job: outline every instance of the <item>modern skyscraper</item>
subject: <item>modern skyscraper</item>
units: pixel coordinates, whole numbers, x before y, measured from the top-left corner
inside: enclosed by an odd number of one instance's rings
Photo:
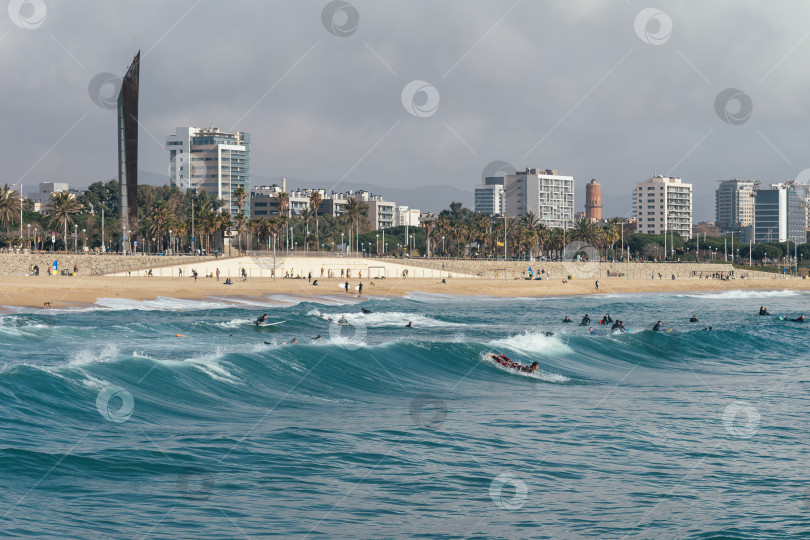
[[[602,220],[601,185],[593,178],[590,183],[586,184],[586,192],[585,215],[588,218],[594,221]]]
[[[483,213],[491,216],[504,214],[504,177],[485,177],[484,184],[476,186],[475,191],[475,212]]]
[[[556,170],[527,169],[523,172],[504,176],[505,215],[512,217],[523,217],[529,212],[533,212],[542,224],[552,228],[569,228],[573,226],[574,214],[574,177],[558,175]]]
[[[789,183],[783,184],[773,184],[771,189],[765,190],[761,189],[756,192],[754,207],[754,239],[755,243],[768,242],[783,242],[787,241],[806,242],[805,211],[802,205],[804,201],[794,186]]]
[[[184,189],[192,189],[198,192],[203,191],[225,202],[224,209],[235,215],[240,212],[234,193],[241,186],[248,194],[244,200],[241,211],[246,217],[250,217],[250,134],[242,132],[227,133],[214,128],[178,127],[175,135],[169,135],[166,140],[166,147],[169,152],[170,164],[169,169],[170,183]]]
[[[722,229],[733,229],[750,226],[754,223],[754,194],[756,187],[755,182],[748,180],[732,179],[721,181],[716,193],[716,225]]]
[[[136,226],[137,218],[138,150],[138,125],[139,79],[140,51],[135,56],[123,79],[118,99],[118,147],[119,169],[120,207],[120,221],[122,232],[123,250],[131,250],[131,245],[128,231]]]
[[[680,178],[662,176],[658,175],[638,184],[633,191],[633,211],[638,223],[637,232],[641,233],[656,234],[673,231],[679,234],[684,240],[692,237],[692,185],[683,183]]]

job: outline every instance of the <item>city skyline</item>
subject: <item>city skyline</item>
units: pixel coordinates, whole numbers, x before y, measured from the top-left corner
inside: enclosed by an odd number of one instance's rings
[[[518,167],[552,166],[584,181],[593,177],[603,185],[603,214],[629,216],[628,189],[655,172],[684,178],[695,186],[695,222],[713,219],[712,193],[718,180],[735,177],[774,182],[803,177],[807,114],[801,102],[810,84],[801,62],[810,44],[801,21],[810,6],[769,7],[725,1],[709,5],[661,4],[658,11],[645,5],[538,5],[520,2],[492,2],[469,9],[468,4],[415,2],[383,8],[370,2],[352,2],[351,20],[334,19],[336,26],[324,23],[325,2],[302,5],[247,3],[237,12],[209,1],[160,4],[161,19],[148,16],[150,5],[107,7],[105,3],[45,0],[28,4],[21,19],[4,18],[0,30],[5,91],[16,98],[4,104],[3,145],[14,158],[7,166],[8,182],[33,186],[44,180],[80,186],[115,177],[114,106],[115,80],[104,75],[122,76],[133,50],[132,35],[143,52],[140,131],[141,170],[168,178],[163,137],[180,125],[209,125],[253,133],[253,168],[256,176],[298,178],[339,191],[346,182],[388,187],[447,185],[470,193],[486,164],[501,159]],[[197,33],[215,28],[223,41],[192,39]],[[442,31],[451,23],[468,29],[461,34]],[[580,211],[585,194],[577,192],[576,207]]]

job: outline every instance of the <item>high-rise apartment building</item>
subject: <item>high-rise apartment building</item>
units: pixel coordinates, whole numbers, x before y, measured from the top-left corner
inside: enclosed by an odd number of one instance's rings
[[[181,127],[176,129],[176,134],[167,136],[166,145],[170,159],[169,173],[171,185],[176,185],[182,189],[192,189],[198,192],[204,191],[225,202],[224,209],[235,215],[240,211],[234,192],[240,187],[244,188],[248,195],[243,204],[241,212],[250,218],[250,134],[243,132],[223,132],[216,128]]]
[[[684,183],[680,178],[662,176],[658,175],[638,184],[633,191],[633,211],[637,221],[637,233],[660,234],[671,231],[679,234],[682,238],[687,239],[692,236],[692,185]]]
[[[602,217],[601,185],[593,178],[586,186],[585,216],[593,221],[600,221]]]
[[[476,186],[474,205],[475,212],[486,214],[490,216],[503,215],[504,211],[504,177],[485,177],[484,184]]]
[[[504,177],[504,215],[512,217],[523,217],[529,212],[533,212],[538,218],[541,223],[551,228],[569,228],[573,226],[574,214],[574,177],[559,175],[556,170],[527,169],[525,171]]]
[[[773,184],[771,188],[766,190],[760,189],[756,191],[754,207],[754,239],[755,243],[768,242],[783,242],[787,241],[806,242],[805,211],[803,207],[804,199],[792,183],[783,183],[781,184]]]
[[[748,180],[732,179],[721,181],[716,193],[716,225],[722,229],[736,229],[751,226],[754,220],[754,195],[756,188],[755,182]]]

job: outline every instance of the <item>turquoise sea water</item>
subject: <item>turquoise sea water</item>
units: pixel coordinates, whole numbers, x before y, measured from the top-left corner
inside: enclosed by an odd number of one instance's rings
[[[516,300],[415,294],[399,299],[348,300],[338,296],[306,301],[294,298],[127,301],[103,300],[90,310],[13,313],[0,317],[0,408],[0,533],[3,537],[198,538],[287,537],[672,538],[784,538],[810,534],[810,481],[808,477],[808,325],[755,315],[762,304],[778,315],[799,316],[810,296],[799,292],[727,292],[709,294],[617,295]],[[542,371],[530,375],[509,371],[487,360],[492,351],[524,363],[539,362]],[[615,336],[596,323],[605,312],[622,319],[631,332]],[[566,314],[576,321],[587,311],[597,332],[559,322]],[[264,311],[283,325],[257,329],[251,321]],[[671,332],[654,333],[649,330],[659,318]],[[351,324],[343,327],[329,322],[345,314]],[[296,336],[299,345],[281,345]],[[694,312],[701,322],[686,322]]]

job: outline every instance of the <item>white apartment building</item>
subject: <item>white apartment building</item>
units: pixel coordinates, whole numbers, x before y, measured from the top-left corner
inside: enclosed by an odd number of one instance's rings
[[[407,206],[397,206],[397,222],[395,226],[401,226],[418,227],[420,222],[419,220],[421,212],[417,209],[411,209]]]
[[[475,186],[474,211],[478,213],[483,213],[492,216],[504,214],[504,177],[486,177],[484,184]]]
[[[716,193],[716,225],[724,229],[747,227],[753,225],[754,217],[754,194],[756,187],[755,181],[733,179],[721,181]]]
[[[527,169],[523,172],[519,172],[514,175],[508,175],[504,177],[504,215],[511,217],[522,217],[531,211],[536,215],[541,223],[551,228],[572,228],[574,219],[574,177],[559,175],[556,170]]]
[[[398,217],[397,206],[395,202],[385,201],[382,197],[374,196],[368,203],[368,217],[372,230],[378,230],[393,227],[396,219]]]
[[[233,194],[239,186],[249,192],[241,211],[250,218],[250,134],[242,132],[227,133],[214,128],[178,127],[174,135],[169,135],[165,140],[170,159],[169,170],[170,183],[186,190],[193,189],[199,192],[204,191],[225,202],[224,208],[234,215],[238,213],[239,209]]]
[[[677,233],[684,239],[689,239],[692,235],[692,185],[683,183],[680,178],[668,177],[658,175],[637,184],[633,191],[633,212],[637,222],[636,232],[650,234],[661,234],[671,230]]]

